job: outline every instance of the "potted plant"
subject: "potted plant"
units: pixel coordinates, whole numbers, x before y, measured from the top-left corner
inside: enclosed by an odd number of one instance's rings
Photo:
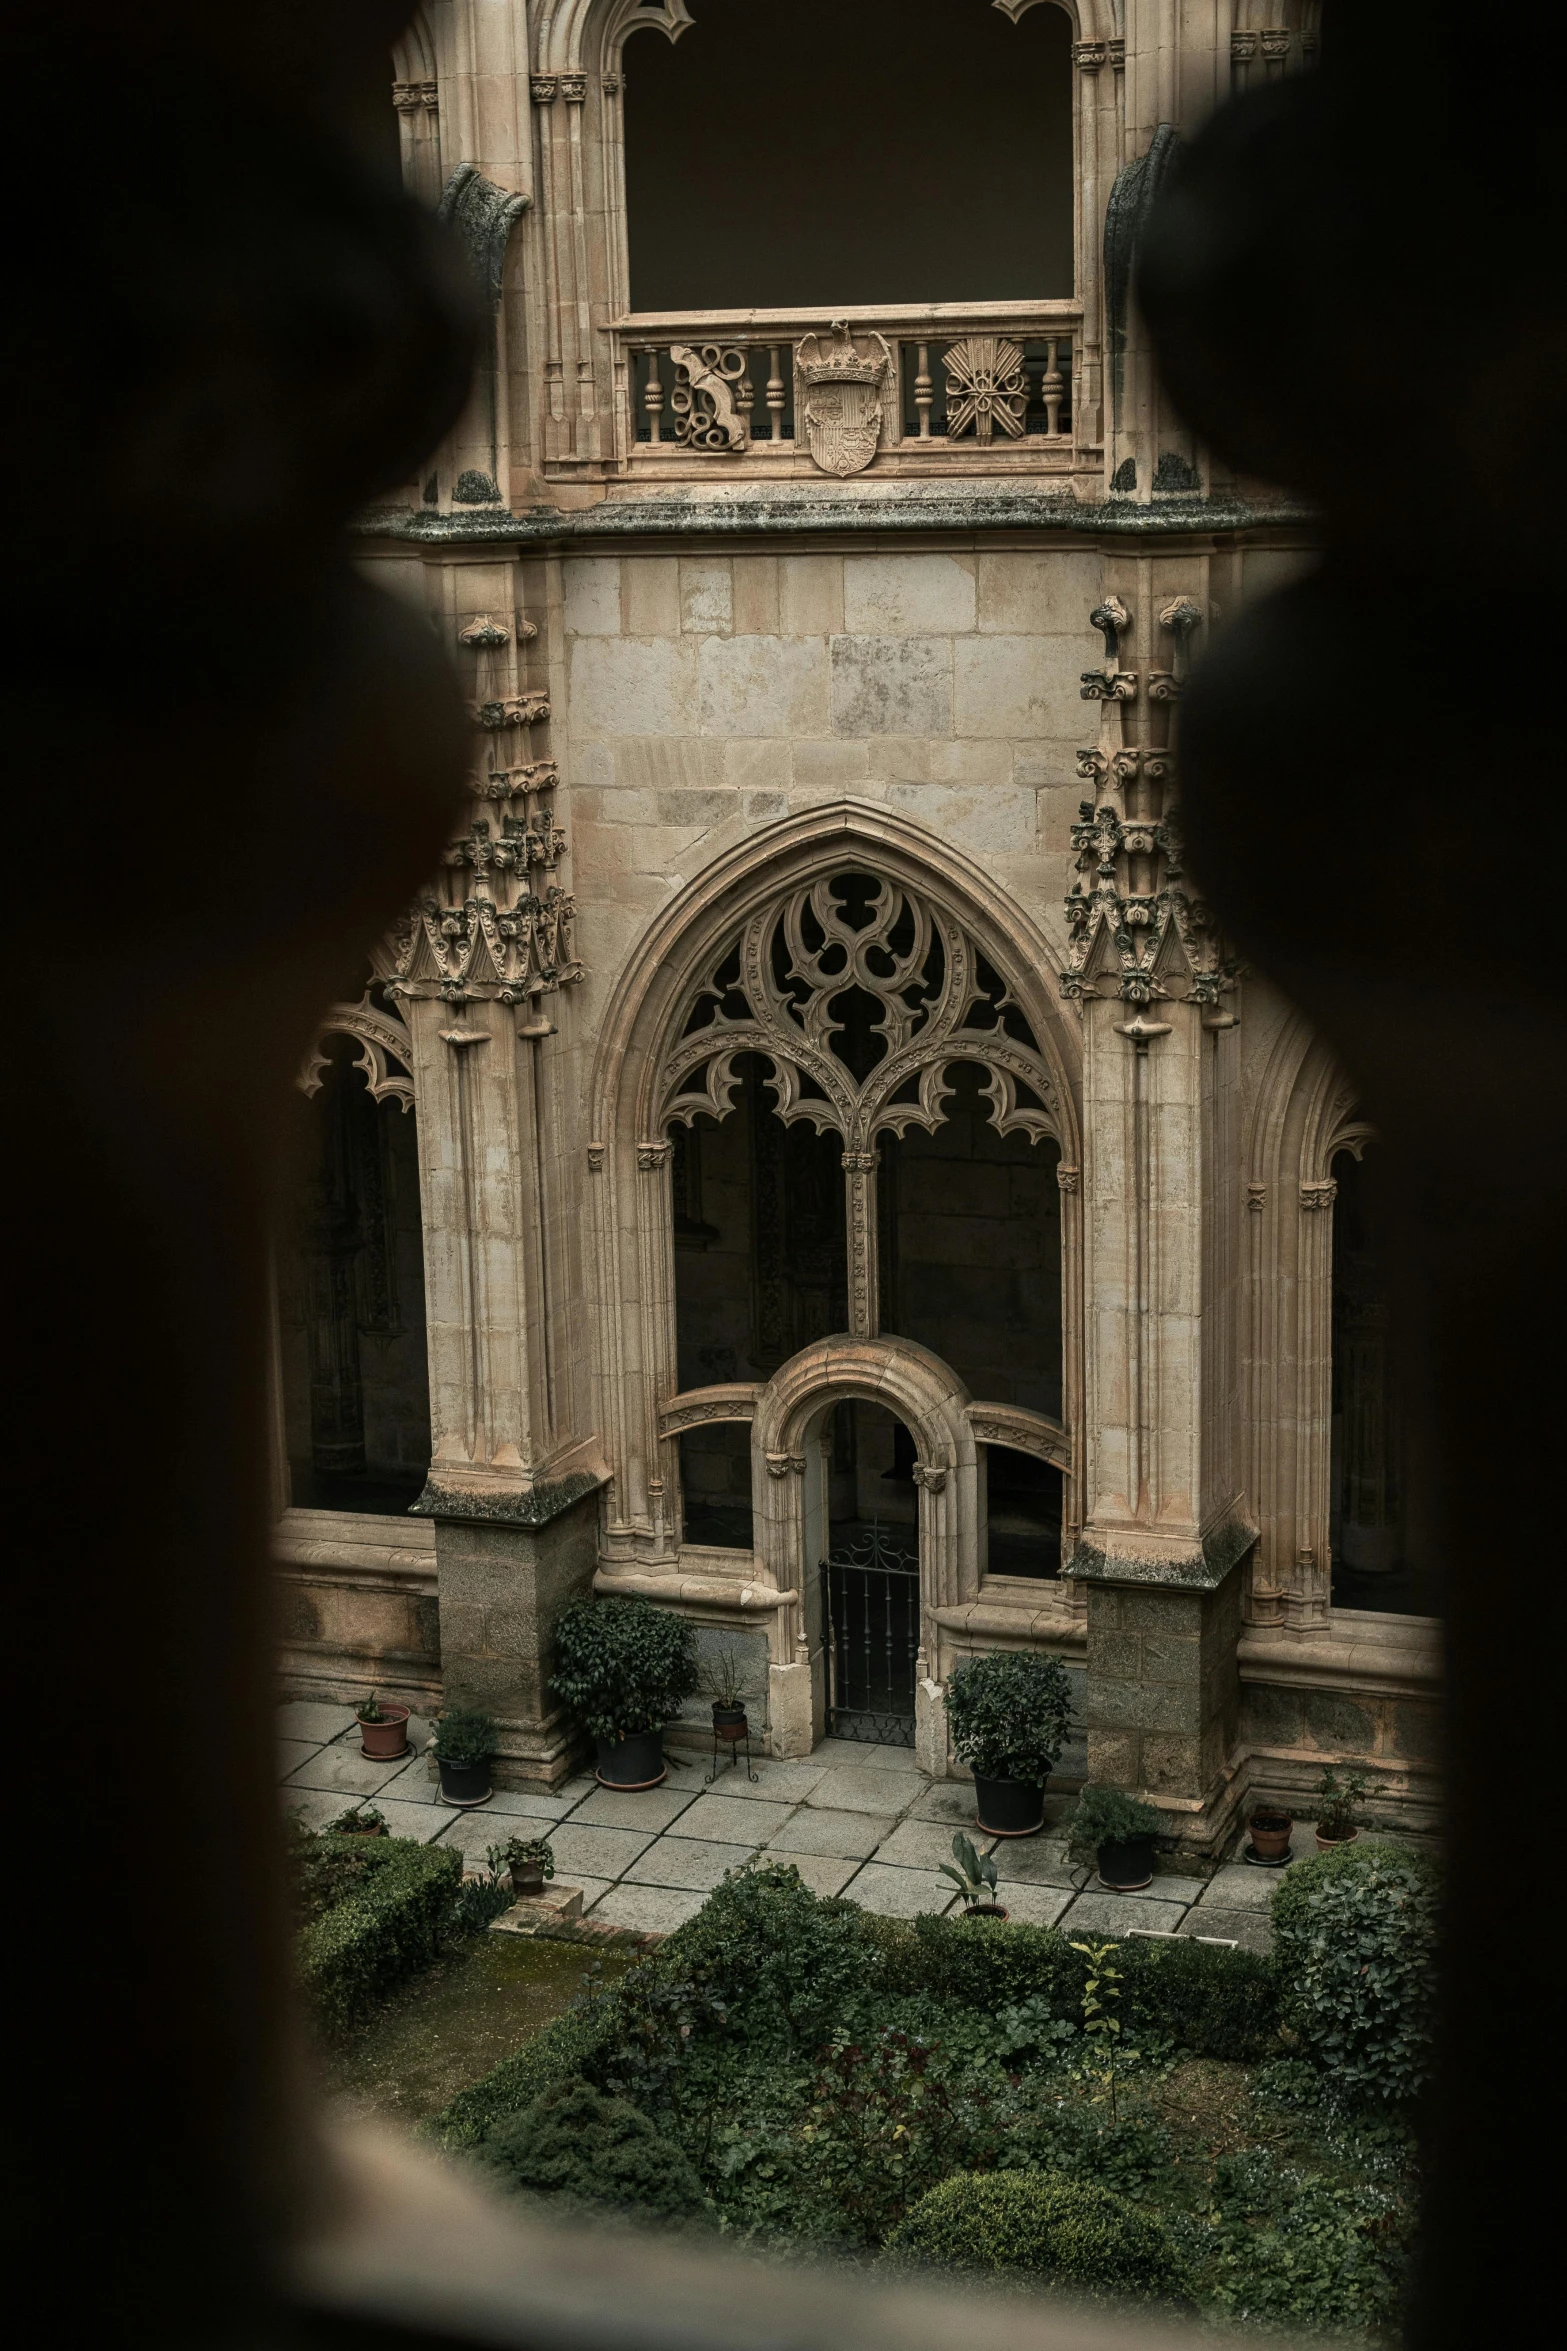
[[[1327,1851],[1353,1840],[1360,1834],[1355,1815],[1362,1805],[1369,1785],[1367,1775],[1360,1771],[1349,1771],[1340,1780],[1330,1768],[1324,1770],[1317,1792],[1316,1838],[1319,1849]]]
[[[1259,1806],[1250,1816],[1247,1825],[1249,1840],[1247,1858],[1271,1866],[1278,1866],[1288,1859],[1294,1823],[1290,1814],[1279,1807]]]
[[[1099,1883],[1115,1891],[1136,1891],[1150,1884],[1153,1875],[1154,1841],[1164,1829],[1163,1817],[1153,1807],[1118,1789],[1091,1785],[1084,1788],[1071,1822],[1071,1842],[1074,1848],[1095,1853]]]
[[[733,1650],[726,1646],[708,1660],[702,1670],[701,1688],[711,1698],[713,1730],[716,1738],[734,1743],[748,1735],[748,1725],[746,1707],[741,1688],[741,1666]]]
[[[361,1735],[361,1752],[372,1760],[396,1760],[409,1752],[406,1728],[410,1715],[410,1708],[395,1703],[381,1704],[373,1690],[355,1709]]]
[[[456,1808],[473,1808],[489,1802],[492,1793],[490,1764],[498,1743],[495,1719],[481,1709],[455,1705],[445,1708],[438,1719],[431,1744],[438,1765],[441,1802]]]
[[[389,1834],[383,1815],[372,1805],[357,1805],[350,1808],[329,1824],[328,1834],[361,1838],[380,1838]]]
[[[684,1618],[641,1597],[616,1597],[575,1603],[563,1613],[556,1631],[557,1666],[549,1687],[579,1715],[597,1747],[596,1776],[605,1787],[630,1791],[651,1788],[664,1779],[663,1728],[694,1692],[699,1681],[693,1626]]]
[[[946,1703],[954,1753],[973,1770],[977,1800],[976,1823],[986,1834],[1013,1836],[1033,1835],[1043,1826],[1045,1786],[1068,1739],[1073,1693],[1061,1660],[1029,1651],[977,1655],[956,1668],[948,1681]]]
[[[995,1898],[998,1876],[996,1863],[988,1855],[981,1858],[970,1838],[960,1830],[953,1837],[951,1847],[953,1862],[939,1865],[941,1869],[958,1887],[964,1902],[963,1918],[986,1917],[1006,1919],[1009,1913]]]
[[[536,1897],[542,1894],[545,1881],[554,1877],[554,1862],[551,1844],[547,1837],[523,1839],[515,1836],[502,1843],[488,1847],[486,1858],[495,1877],[499,1878],[504,1870],[509,1874],[513,1891],[520,1897]]]

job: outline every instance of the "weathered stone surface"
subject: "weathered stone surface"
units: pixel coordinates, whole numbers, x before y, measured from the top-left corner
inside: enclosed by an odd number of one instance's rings
[[[907,1918],[925,1913],[942,1914],[950,1908],[957,1897],[951,1882],[934,1872],[889,1866],[870,1861],[861,1868],[843,1889],[846,1898],[873,1912],[890,1917]]]
[[[1266,1956],[1273,1949],[1274,1939],[1272,1924],[1266,1913],[1253,1909],[1223,1909],[1205,1900],[1188,1911],[1176,1932],[1184,1936],[1235,1942],[1239,1948]]]
[[[626,1870],[624,1882],[710,1892],[728,1871],[742,1867],[752,1855],[749,1844],[726,1844],[665,1834],[661,1836]]]
[[[587,1914],[590,1923],[608,1924],[647,1933],[667,1934],[696,1914],[706,1898],[705,1893],[623,1883],[612,1887],[596,1900]]]

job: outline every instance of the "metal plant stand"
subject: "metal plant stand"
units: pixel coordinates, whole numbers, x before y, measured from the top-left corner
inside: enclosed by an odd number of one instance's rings
[[[729,1763],[727,1768],[738,1769],[740,1750],[743,1741],[747,1779],[754,1784],[761,1784],[752,1766],[748,1715],[740,1734],[722,1741],[716,1724],[713,1730],[713,1762],[704,1784],[711,1786],[719,1775],[720,1765],[719,1758],[721,1745],[729,1749]]]

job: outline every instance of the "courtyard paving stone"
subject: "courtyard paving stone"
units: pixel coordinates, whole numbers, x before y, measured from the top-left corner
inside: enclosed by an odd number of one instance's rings
[[[286,1777],[284,1785],[289,1788],[299,1787],[342,1792],[346,1796],[370,1796],[379,1793],[404,1767],[398,1762],[374,1762],[363,1757],[356,1743],[350,1747],[338,1745],[323,1747]]]
[[[508,1816],[497,1816],[485,1807],[469,1811],[442,1810],[436,1815],[441,1826],[423,1831],[426,1839],[460,1850],[471,1869],[483,1870],[486,1851],[490,1845],[504,1845],[512,1835],[530,1833],[535,1824],[520,1822]]]
[[[855,1859],[841,1859],[768,1848],[764,1857],[768,1863],[793,1867],[807,1886],[821,1898],[839,1895],[861,1866]]]
[[[758,1776],[754,1785],[746,1777],[743,1765],[738,1769],[721,1771],[708,1792],[714,1795],[791,1804],[802,1801],[823,1778],[825,1767],[797,1761],[754,1758],[752,1768]]]
[[[1103,1890],[1079,1894],[1057,1922],[1067,1934],[1116,1939],[1127,1935],[1133,1927],[1175,1931],[1186,1914],[1185,1903],[1141,1900]]]
[[[386,1783],[384,1795],[403,1803],[436,1805],[439,1800],[439,1781],[429,1772],[424,1756],[418,1756],[400,1766],[396,1777]]]
[[[1177,1931],[1183,1937],[1211,1937],[1235,1941],[1240,1948],[1266,1955],[1273,1950],[1274,1932],[1271,1919],[1258,1909],[1232,1910],[1210,1905],[1204,1900],[1187,1912]]]
[[[925,1913],[943,1914],[956,1900],[956,1892],[950,1881],[930,1871],[894,1867],[872,1861],[864,1864],[844,1888],[846,1898],[877,1914],[897,1918],[909,1918]]]
[[[1056,1924],[1072,1900],[1071,1892],[1053,1886],[1003,1883],[998,1890],[998,1897],[1013,1923],[1047,1926]]]
[[[1288,1874],[1287,1870],[1270,1870],[1243,1863],[1233,1863],[1220,1868],[1209,1882],[1201,1898],[1202,1904],[1235,1911],[1268,1912],[1275,1891]]]
[[[681,1818],[682,1835],[724,1842],[743,1838],[759,1845],[777,1835],[793,1815],[794,1807],[781,1803],[758,1801],[745,1806],[743,1824],[736,1818],[732,1800],[705,1793]]]
[[[946,1825],[907,1819],[894,1828],[876,1850],[877,1861],[893,1865],[940,1871],[941,1865],[953,1863],[952,1840],[956,1831]],[[969,1831],[977,1850],[983,1854],[992,1846],[993,1840],[976,1831]]]
[[[962,1828],[972,1833],[976,1827],[976,1810],[973,1786],[969,1781],[930,1782],[909,1808],[909,1818],[936,1823],[948,1823],[952,1829]]]
[[[1041,1838],[1037,1840],[1006,1839],[997,1841],[991,1853],[1003,1883],[1082,1890],[1087,1864],[1074,1862],[1066,1845]]]
[[[894,1827],[894,1819],[886,1815],[875,1816],[830,1809],[811,1810],[803,1805],[777,1834],[776,1843],[796,1852],[823,1858],[866,1860],[877,1851]]]
[[[918,1777],[923,1783],[925,1779],[912,1748],[874,1743],[863,1743],[829,1736],[818,1743],[812,1752],[811,1762],[834,1768],[872,1768],[889,1770]]]
[[[327,1743],[355,1725],[356,1718],[352,1708],[323,1701],[295,1700],[283,1703],[277,1710],[277,1730],[280,1738],[306,1741],[318,1745]]]
[[[744,1866],[751,1857],[752,1848],[746,1845],[725,1844],[670,1835],[659,1836],[626,1872],[624,1883],[708,1892],[718,1885],[727,1872]]]
[[[803,1801],[810,1808],[850,1810],[866,1814],[901,1813],[926,1783],[911,1780],[905,1775],[873,1767],[835,1766],[826,1772]]]
[[[390,1802],[381,1795],[372,1800],[383,1817],[392,1836],[422,1842],[432,1841],[445,1825],[445,1816],[435,1817],[428,1808]],[[296,1815],[311,1831],[320,1831],[340,1817],[351,1802],[339,1792],[297,1790],[286,1793],[285,1811]]]
[[[277,1742],[276,1753],[277,1757],[276,1768],[280,1776],[287,1775],[313,1758],[320,1750],[318,1743],[300,1739],[285,1739]]]
[[[590,1924],[608,1924],[644,1932],[663,1934],[686,1922],[702,1907],[706,1895],[699,1891],[683,1891],[657,1886],[624,1883],[613,1886],[596,1901],[587,1916]]]
[[[596,1785],[571,1814],[573,1825],[617,1827],[658,1835],[668,1829],[695,1802],[695,1791],[660,1788],[633,1793],[613,1791]]]
[[[619,1879],[652,1841],[652,1835],[615,1828],[578,1827],[570,1820],[549,1832],[557,1875],[574,1882],[579,1871],[607,1879]]]

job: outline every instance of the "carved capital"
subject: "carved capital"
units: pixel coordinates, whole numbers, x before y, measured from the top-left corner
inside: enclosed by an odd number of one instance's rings
[[[764,1457],[768,1475],[780,1480],[788,1474],[804,1475],[805,1463],[804,1456],[791,1453],[768,1451]]]
[[[438,107],[438,83],[433,80],[394,81],[392,88],[394,109],[402,113],[430,110],[435,111]]]
[[[1078,1167],[1058,1164],[1056,1175],[1059,1190],[1065,1194],[1076,1195],[1080,1188],[1080,1171]]]
[[[1123,639],[1132,629],[1133,615],[1120,598],[1112,594],[1090,611],[1089,623],[1104,636],[1108,666],[1113,666],[1119,658]]]
[[[604,76],[602,82],[603,94],[608,98],[612,98],[620,94],[623,86],[623,79],[621,75],[611,73]]]
[[[926,1465],[916,1462],[912,1470],[913,1483],[934,1495],[940,1493],[946,1485],[948,1474],[947,1467],[938,1465]]]
[[[548,720],[552,710],[546,693],[535,691],[520,695],[470,703],[469,710],[474,723],[483,730],[493,732],[515,726],[530,727]]]
[[[586,1157],[589,1171],[596,1174],[603,1172],[606,1156],[606,1146],[601,1142],[591,1142],[586,1147]]]
[[[1268,1186],[1265,1182],[1249,1181],[1246,1186],[1246,1206],[1249,1213],[1260,1214],[1266,1203],[1268,1195]]]
[[[587,86],[587,76],[582,73],[570,73],[559,76],[560,95],[568,105],[581,104],[585,101]]]
[[[1109,54],[1109,62],[1113,70],[1124,70],[1125,60],[1125,37],[1115,37],[1108,40],[1107,47]]]
[[[1334,1179],[1302,1182],[1299,1188],[1300,1205],[1303,1211],[1316,1212],[1330,1209],[1336,1199],[1337,1185]]]
[[[1292,41],[1292,34],[1288,28],[1266,28],[1260,34],[1261,53],[1265,59],[1277,62],[1288,58]]]
[[[1232,64],[1237,65],[1248,63],[1255,59],[1258,52],[1258,32],[1254,31],[1234,31],[1231,36],[1230,52]]]
[[[543,107],[553,104],[559,89],[559,76],[547,74],[535,74],[530,77],[530,96],[534,105]]]
[[[1118,670],[1108,666],[1104,669],[1081,673],[1081,699],[1128,703],[1137,699],[1138,677],[1134,670]]]
[[[1072,59],[1079,72],[1096,75],[1108,62],[1108,47],[1106,42],[1080,41],[1072,45]]]
[[[842,1156],[842,1165],[845,1172],[870,1174],[878,1166],[878,1154],[874,1149],[867,1151],[845,1151]]]
[[[488,613],[478,615],[458,634],[457,643],[468,650],[496,650],[510,644],[510,630]]]
[[[673,1147],[668,1140],[651,1142],[642,1142],[637,1145],[637,1163],[641,1172],[657,1172],[667,1164]]]

